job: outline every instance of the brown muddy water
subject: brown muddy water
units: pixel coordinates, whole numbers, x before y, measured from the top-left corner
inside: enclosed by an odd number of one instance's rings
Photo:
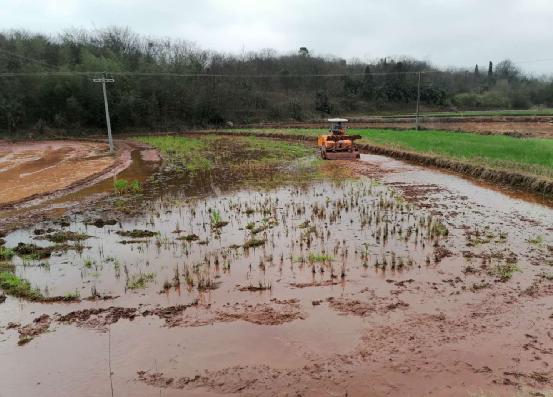
[[[36,261],[14,257],[15,272],[49,296],[79,295],[81,301],[70,303],[33,303],[8,296],[0,306],[0,396],[106,396],[192,396],[247,395],[366,396],[409,395],[466,396],[480,393],[501,396],[550,394],[553,387],[553,209],[540,198],[515,196],[456,176],[411,165],[381,156],[363,155],[360,162],[327,162],[315,178],[298,175],[295,166],[277,173],[266,172],[239,180],[233,175],[215,173],[189,178],[158,173],[141,199],[148,202],[141,214],[115,215],[101,205],[74,212],[67,227],[48,221],[9,233],[5,238],[8,248],[24,241],[42,246],[50,244],[34,231],[49,228],[83,233],[90,236],[73,249]],[[110,188],[96,186],[47,205],[64,207]],[[154,171],[135,157],[134,175],[149,175]],[[97,218],[117,220],[98,228],[84,221]],[[126,232],[137,230],[154,232],[152,236],[128,236]],[[346,180],[337,178],[338,170],[354,171]]]

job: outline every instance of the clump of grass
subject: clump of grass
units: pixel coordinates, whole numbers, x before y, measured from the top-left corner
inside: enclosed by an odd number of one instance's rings
[[[272,289],[272,285],[268,283],[264,283],[260,281],[259,281],[257,285],[254,285],[250,283],[248,286],[239,288],[240,291],[259,291],[270,290]]]
[[[538,245],[542,244],[544,240],[543,237],[544,236],[539,235],[534,237],[533,237],[527,240],[529,244]]]
[[[37,288],[33,288],[28,280],[23,279],[10,272],[0,272],[0,286],[4,291],[6,293],[13,296],[24,298],[31,300],[39,300],[43,298],[42,294]]]
[[[197,277],[197,287],[198,291],[204,291],[216,289],[218,285],[211,278],[208,274],[203,274],[199,273]]]
[[[250,248],[257,247],[265,244],[266,242],[266,240],[256,239],[257,238],[253,238],[248,240],[243,244],[243,248],[247,249]]]
[[[7,247],[1,246],[0,247],[0,261],[7,261],[12,259],[15,254],[15,252],[14,250]]]
[[[88,258],[84,260],[83,266],[88,269],[92,268],[93,264],[94,266],[94,261],[90,258]]]
[[[129,188],[132,193],[137,193],[141,192],[142,188],[140,182],[137,180],[135,180],[131,181]]]
[[[151,237],[156,235],[159,233],[147,230],[134,229],[130,231],[125,231],[125,230],[115,232],[119,235],[124,237],[139,238]]]
[[[177,240],[182,240],[187,241],[189,242],[198,240],[200,238],[195,234],[189,234],[189,235],[178,237]]]
[[[447,228],[443,223],[439,221],[435,221],[432,225],[431,230],[431,235],[434,236],[440,236],[447,237],[449,233],[448,229]]]
[[[266,224],[264,224],[250,229],[251,233],[255,235],[256,234],[260,233],[268,229],[270,226]]]
[[[12,250],[18,255],[25,260],[35,260],[44,259],[50,257],[53,251],[61,249],[67,249],[67,246],[60,245],[52,247],[40,247],[34,244],[20,243]]]
[[[228,224],[228,222],[227,221],[223,221],[221,215],[219,211],[215,209],[214,209],[210,211],[210,214],[211,226],[216,229],[220,228]]]
[[[327,254],[310,252],[308,256],[308,261],[312,263],[320,262],[322,263],[327,262],[331,262],[333,259],[333,257]]]
[[[59,231],[54,233],[45,235],[40,238],[56,243],[60,244],[69,241],[82,241],[91,237],[83,233],[68,231]]]
[[[115,192],[118,194],[134,193],[138,193],[141,192],[142,188],[140,182],[137,180],[133,180],[129,182],[128,180],[124,179],[115,179],[113,184]]]
[[[511,279],[514,273],[518,271],[519,272],[521,271],[517,264],[512,262],[507,262],[503,264],[499,264],[489,270],[489,274],[498,278],[500,281],[505,282]]]
[[[156,274],[152,273],[139,273],[141,274],[134,275],[130,277],[127,283],[127,288],[132,290],[141,289],[145,288],[148,283],[154,280]]]
[[[129,186],[129,184],[127,180],[123,179],[115,179],[113,184],[115,192],[118,194],[122,194],[126,192]]]

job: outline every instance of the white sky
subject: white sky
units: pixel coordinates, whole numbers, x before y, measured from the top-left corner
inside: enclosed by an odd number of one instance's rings
[[[366,61],[386,56],[406,55],[429,61],[438,66],[472,67],[477,63],[484,72],[490,59],[495,63],[506,58],[517,61],[549,60],[538,62],[520,62],[523,70],[537,74],[553,74],[553,0],[284,0],[51,0],[0,0],[0,26],[3,30],[21,28],[35,32],[56,34],[70,27],[99,28],[115,25],[129,28],[138,33],[149,36],[178,38],[195,42],[199,47],[234,53],[271,47],[280,52],[296,51],[301,46],[307,46],[312,53],[324,55],[331,54],[348,59],[356,57]]]

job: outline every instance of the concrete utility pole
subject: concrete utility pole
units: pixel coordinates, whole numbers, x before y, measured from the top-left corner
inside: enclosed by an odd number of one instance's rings
[[[110,151],[110,153],[114,153],[114,148],[111,130],[111,125],[108,105],[106,87],[106,83],[113,83],[116,81],[112,78],[106,78],[105,72],[102,78],[96,78],[92,80],[95,83],[102,83],[103,95],[104,99],[106,119],[108,135],[108,139]]]
[[[421,72],[418,72],[418,84],[417,95],[416,114],[416,130],[419,130],[419,119],[420,99],[420,94],[421,76]]]

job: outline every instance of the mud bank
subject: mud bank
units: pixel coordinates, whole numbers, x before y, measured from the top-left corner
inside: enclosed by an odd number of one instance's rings
[[[107,153],[107,144],[87,141],[41,141],[39,142],[0,143],[0,209],[8,209],[16,206],[59,196],[97,182],[112,175],[122,171],[130,165],[131,159],[130,153],[131,147],[128,143],[118,142],[118,151],[113,155]]]
[[[430,166],[444,169],[488,182],[529,192],[545,195],[553,195],[553,181],[545,178],[513,172],[498,170],[446,158],[402,150],[388,148],[371,144],[364,144],[357,144],[361,153],[368,153],[385,155],[390,157],[407,161],[426,166]],[[304,141],[312,144],[316,144],[316,137],[305,135],[286,135],[274,133],[254,132],[237,132],[232,135],[249,136],[256,136],[274,139],[282,139],[292,141]],[[214,131],[192,131],[185,134],[219,134]]]
[[[43,191],[9,204],[0,205],[0,232],[6,233],[12,230],[50,219],[62,222],[69,222],[67,216],[76,212],[82,212],[97,205],[101,201],[114,192],[112,178],[116,177],[131,180],[137,180],[142,184],[158,168],[162,161],[159,152],[146,145],[130,141],[116,140],[117,152],[114,157],[102,151],[99,156],[100,160],[107,158],[110,164],[100,170],[95,170],[89,175],[75,180],[80,174],[72,169],[66,171],[72,181],[64,187],[57,188],[51,184],[63,185],[67,180],[49,182],[43,178],[42,172],[35,176],[40,178],[40,183],[34,183]],[[80,164],[85,164],[90,160],[86,158],[80,159],[74,159],[73,163],[66,162],[62,167],[74,167]],[[91,141],[77,142],[77,148],[81,145],[99,145],[108,149],[106,145]],[[20,188],[16,185],[10,188],[16,191]],[[54,141],[59,145],[64,145],[63,141]],[[29,145],[21,143],[23,150]],[[64,171],[60,179],[64,179],[66,175]],[[36,144],[45,145],[41,141]]]

